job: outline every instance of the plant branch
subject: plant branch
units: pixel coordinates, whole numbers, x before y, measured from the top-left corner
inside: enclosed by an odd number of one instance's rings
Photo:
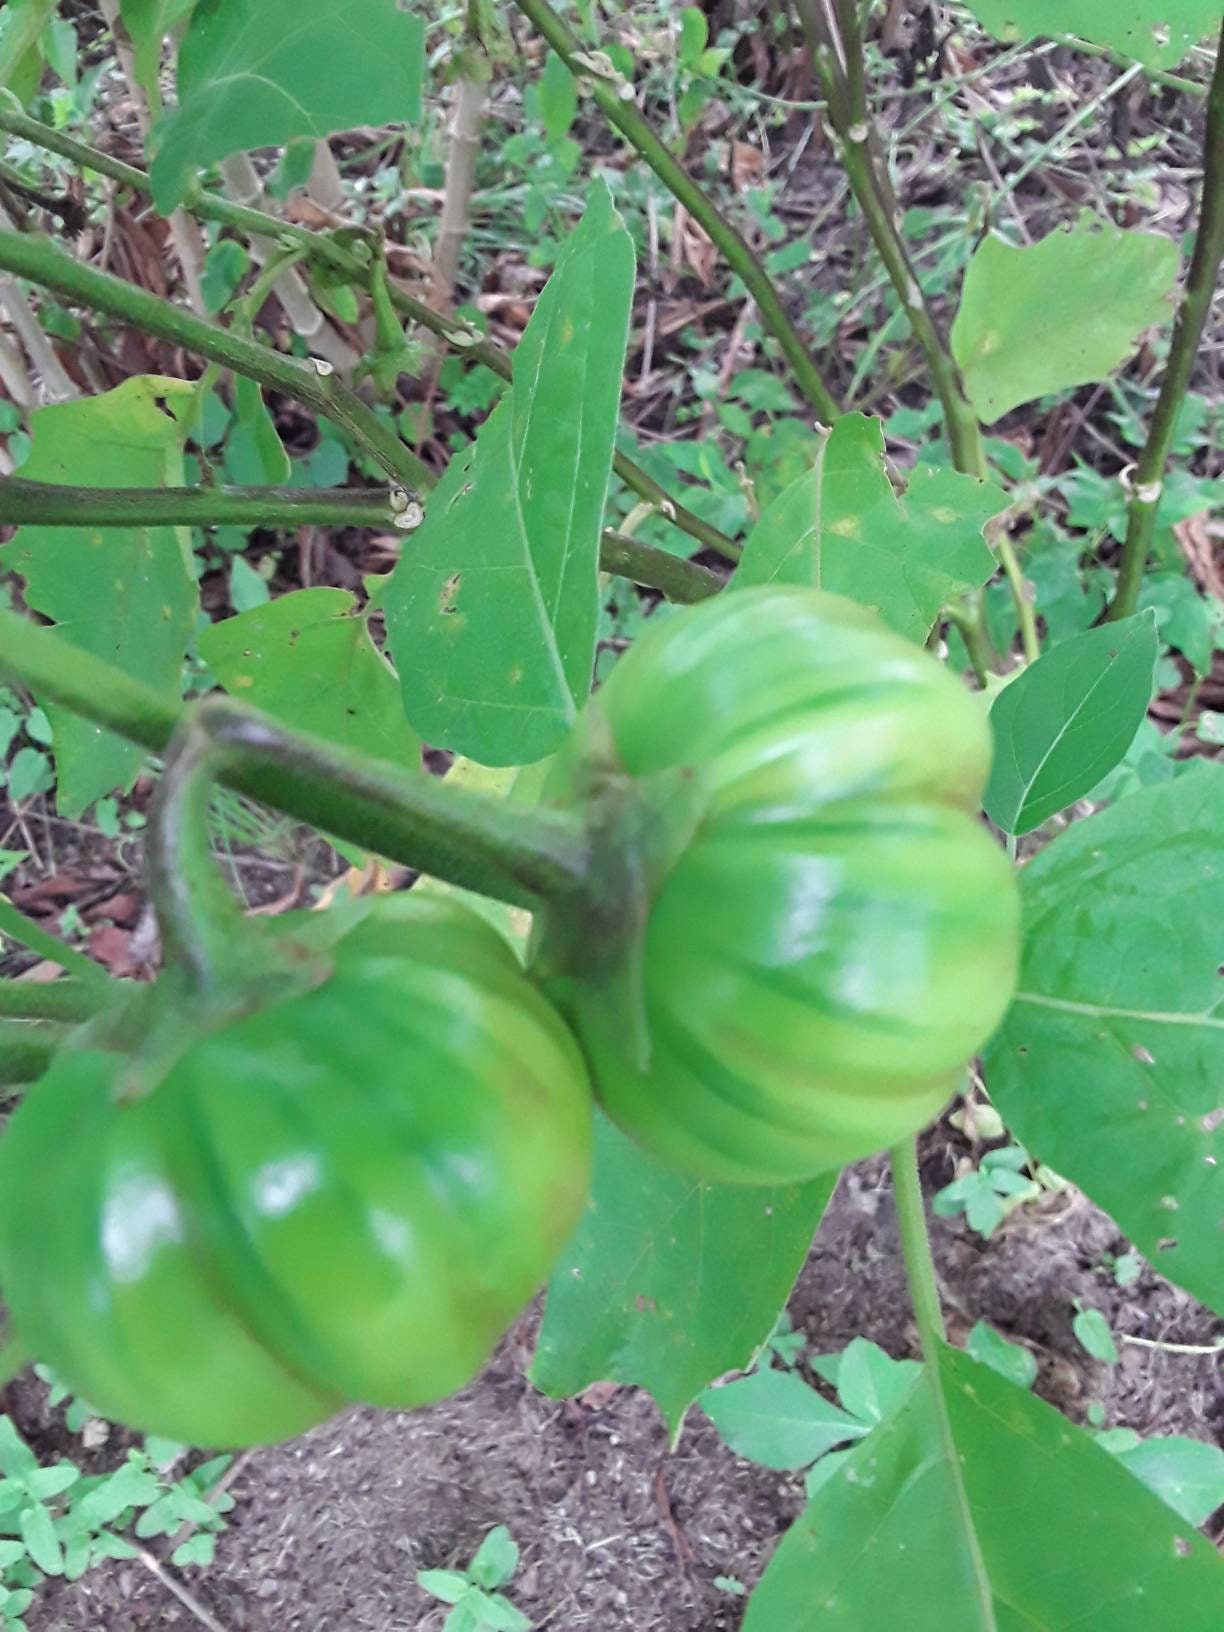
[[[874,243],[926,361],[940,402],[957,470],[984,480],[987,473],[978,419],[965,396],[956,366],[923,292],[895,217],[890,186],[877,170],[873,150],[878,140],[865,94],[862,36],[852,0],[837,0],[841,20],[840,53],[820,0],[795,0],[798,13],[829,102],[830,119],[840,143],[843,167]]]
[[[266,715],[221,698],[209,698],[195,708],[196,721],[217,740],[221,753],[220,779],[248,796],[375,853],[488,896],[527,908],[581,895],[586,883],[588,845],[582,817],[544,808],[506,812],[500,801],[446,785],[445,781],[287,729]],[[188,712],[149,687],[14,612],[0,611],[0,671],[36,692],[154,752],[164,752]]]
[[[0,524],[25,524],[75,527],[217,525],[291,527],[304,525],[386,527],[394,523],[395,512],[384,489],[318,489],[283,487],[88,488],[0,477]],[[722,589],[722,579],[698,564],[610,530],[601,537],[599,562],[601,570],[660,591],[670,600],[687,603],[709,597]]]
[[[186,206],[193,215],[249,236],[266,236],[300,246],[307,254],[366,286],[369,262],[333,238],[201,189],[189,194]],[[152,196],[148,174],[27,116],[14,99],[0,90],[0,128],[143,194]],[[477,330],[433,310],[392,279],[387,281],[391,300],[397,311],[506,380],[512,377],[511,357]],[[631,490],[658,509],[669,522],[729,560],[739,559],[739,546],[723,532],[671,498],[667,491],[627,456],[618,452],[613,460],[616,472]]]
[[[1115,596],[1106,616],[1110,621],[1126,617],[1135,611],[1155,531],[1165,473],[1179,412],[1187,392],[1202,335],[1209,316],[1224,255],[1224,29],[1208,97],[1204,150],[1205,156],[1199,220],[1189,272],[1174,328],[1171,346],[1148,438],[1133,473],[1127,527]]]
[[[930,1392],[941,1448],[953,1486],[966,1545],[969,1552],[979,1615],[976,1632],[998,1632],[993,1595],[965,1487],[960,1455],[949,1415],[940,1372],[940,1355],[947,1338],[927,1226],[918,1165],[916,1139],[911,1138],[890,1150],[895,1202],[908,1282],[925,1365],[925,1380]]]
[[[777,341],[805,398],[823,419],[832,421],[841,411],[804,340],[786,312],[769,274],[746,240],[690,176],[636,106],[631,88],[602,57],[586,52],[569,27],[546,0],[514,0],[518,7],[576,78],[589,83],[592,96],[606,116],[715,244],[756,303],[764,325]]]
[[[122,280],[78,261],[45,236],[0,232],[0,270],[28,279],[173,344],[181,346],[289,396],[335,423],[366,447],[393,480],[415,490],[433,486],[432,473],[367,406],[337,379],[330,363],[299,363]]]
[[[12,1019],[31,1020],[44,1019],[72,1023],[84,1022],[97,1014],[105,1007],[105,998],[93,985],[71,978],[47,982],[7,978],[0,978],[0,1016]]]

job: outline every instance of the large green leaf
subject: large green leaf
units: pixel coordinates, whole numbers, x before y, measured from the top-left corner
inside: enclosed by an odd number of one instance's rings
[[[913,640],[924,641],[945,602],[986,582],[995,570],[995,559],[983,539],[983,526],[1007,507],[1006,497],[997,487],[953,471],[920,468],[913,473],[904,496],[898,499],[885,469],[882,425],[878,420],[854,413],[840,417],[814,466],[789,485],[763,513],[748,539],[731,588],[775,581],[819,586],[876,608],[885,622]]]
[[[1220,0],[1104,0],[966,0],[969,8],[984,26],[1002,40],[1026,40],[1045,35],[1073,34],[1087,41],[1125,53],[1150,66],[1175,66],[1199,40],[1219,28],[1223,14]]]
[[[67,527],[26,525],[0,551],[0,562],[25,578],[27,603],[55,622],[62,638],[134,675],[174,700],[180,696],[184,656],[194,625],[198,604],[187,529],[161,526]],[[33,480],[101,487],[151,487],[183,484],[182,431],[174,412],[192,396],[190,382],[141,375],[104,394],[37,410],[31,418],[33,446],[21,473]],[[58,775],[58,804],[63,815],[76,816],[97,798],[129,783],[144,761],[141,749],[58,706],[47,702]]]
[[[1151,696],[1158,644],[1154,615],[1143,612],[1131,618],[1092,629],[1053,648],[999,692],[990,714],[996,744],[992,773],[983,801],[987,815],[1006,832],[1025,834],[1090,791],[1125,756],[1146,713]]]
[[[405,721],[395,676],[371,639],[367,622],[352,594],[336,588],[315,588],[290,593],[256,609],[211,625],[198,639],[199,653],[226,691],[261,708],[288,724],[404,766],[418,767],[420,744]]]
[[[597,619],[598,546],[613,450],[634,269],[632,244],[601,180],[542,295],[516,353],[513,388],[482,428],[474,446],[454,459],[428,503],[425,523],[408,541],[385,598],[388,628],[409,719],[426,740],[490,765],[528,763],[554,751],[590,689]]]
[[[23,104],[37,91],[43,67],[41,40],[43,31],[56,14],[56,0],[9,0],[0,11],[0,88],[11,91]]]
[[[996,235],[987,236],[975,251],[965,275],[960,306],[951,331],[951,346],[972,403],[982,421],[990,424],[1014,408],[1041,395],[1106,378],[1131,352],[1144,328],[1170,319],[1179,256],[1174,242],[1164,236],[1095,225],[1054,232],[1030,247],[1017,248]]]
[[[235,152],[287,143],[298,137],[320,138],[355,125],[376,126],[417,120],[420,114],[424,34],[423,22],[392,0],[200,0],[179,51],[178,104],[158,126],[151,175],[156,205],[164,214],[184,200],[194,172]]]
[[[598,1123],[593,1194],[577,1232],[552,1277],[531,1378],[543,1392],[556,1396],[572,1395],[594,1380],[611,1380],[648,1388],[673,1431],[704,1386],[725,1372],[746,1367],[767,1338],[798,1273],[835,1183],[835,1175],[784,1189],[710,1185],[649,1157],[601,1116]]]
[[[1224,981],[1224,766],[1206,762],[1170,782],[1138,792],[1071,828],[1023,869],[1025,948],[1017,998],[986,1058],[988,1088],[1006,1121],[1028,1148],[1088,1192],[1160,1271],[1224,1313]]]
[[[1224,1566],[1210,1545],[1094,1441],[1044,1402],[956,1350],[944,1347],[896,1414],[860,1443],[816,1493],[777,1549],[749,1605],[742,1632],[859,1632],[904,1626],[905,1632],[1149,1632],[1176,1627],[1179,1632],[1216,1632],[1224,1622]],[[947,1439],[940,1429],[935,1388],[941,1389],[950,1432]]]

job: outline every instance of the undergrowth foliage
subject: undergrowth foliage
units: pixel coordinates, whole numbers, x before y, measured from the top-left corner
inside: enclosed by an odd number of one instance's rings
[[[12,821],[0,842],[0,878],[37,866],[31,812],[122,844],[141,837],[163,956],[157,980],[120,978],[74,944],[86,928],[70,901],[49,928],[0,900],[0,930],[63,978],[0,981],[0,1063],[11,1123],[0,1136],[0,1289],[12,1317],[0,1364],[6,1382],[32,1360],[83,1437],[100,1411],[145,1432],[104,1472],[82,1454],[48,1462],[0,1415],[0,1626],[21,1632],[45,1580],[136,1559],[215,1627],[174,1572],[212,1562],[231,1463],[156,1437],[160,1425],[222,1451],[287,1435],[356,1401],[411,1406],[459,1387],[550,1274],[530,1381],[558,1399],[605,1380],[649,1389],[674,1437],[696,1405],[739,1455],[804,1479],[806,1505],[750,1594],[735,1574],[713,1582],[750,1632],[893,1625],[972,1632],[1224,1626],[1224,1570],[1201,1529],[1224,1498],[1224,1452],[1196,1439],[1140,1439],[1092,1408],[1078,1425],[1037,1397],[1034,1355],[981,1321],[950,1342],[928,1242],[916,1134],[956,1091],[977,1144],[931,1205],[988,1240],[1017,1211],[1075,1184],[1134,1244],[1110,1262],[1120,1286],[1146,1261],[1224,1317],[1224,799],[1217,400],[1199,358],[1224,255],[1224,60],[1203,44],[1222,24],[1220,0],[974,0],[952,7],[827,0],[680,7],[472,0],[446,14],[408,0],[117,0],[100,8],[11,0],[0,15],[0,527],[0,755]],[[887,1148],[921,1357],[896,1359],[859,1337],[838,1355],[811,1355],[783,1309],[845,1161]],[[289,843],[299,823],[318,831],[348,868],[342,888],[298,875],[285,917],[244,918],[214,869],[216,850]],[[466,1565],[417,1572],[453,1632],[529,1627],[512,1587],[519,1547],[499,1525]],[[1126,169],[1026,216],[1022,189],[1107,116],[1122,148],[1137,94],[1169,123]],[[905,196],[919,126],[939,116],[947,185]],[[1105,89],[1082,105],[1060,102],[1051,64],[1097,63]],[[1085,1303],[1072,1329],[1094,1364],[1118,1365],[1116,1333]],[[786,196],[811,143],[832,185],[818,212]],[[115,139],[116,74],[143,135]]]

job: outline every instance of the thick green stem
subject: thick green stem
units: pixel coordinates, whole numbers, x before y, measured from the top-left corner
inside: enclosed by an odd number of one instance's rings
[[[292,243],[309,256],[365,286],[369,273],[368,261],[335,238],[238,203],[203,189],[191,193],[185,207],[195,216],[247,235]],[[148,173],[102,153],[27,116],[13,100],[6,101],[0,93],[0,128],[143,194],[152,196]],[[401,283],[388,279],[388,293],[396,310],[506,380],[512,377],[511,356],[463,322],[435,311],[411,295]],[[630,489],[655,506],[672,524],[731,561],[739,558],[739,546],[725,534],[682,505],[628,456],[618,452],[613,462],[617,473]]]
[[[723,588],[723,580],[706,568],[694,562],[667,554],[628,536],[605,530],[600,545],[600,567],[604,571],[625,577],[637,583],[659,590],[667,599],[679,603],[692,603],[711,597]]]
[[[930,1394],[942,1450],[955,1493],[965,1544],[969,1552],[979,1615],[973,1632],[998,1632],[993,1595],[964,1482],[960,1453],[949,1415],[940,1372],[940,1360],[946,1332],[927,1226],[918,1165],[916,1139],[912,1138],[893,1148],[890,1157],[898,1222],[911,1299],[925,1364],[925,1381]]]
[[[56,525],[68,527],[214,525],[289,527],[304,525],[386,527],[395,521],[395,512],[384,489],[305,489],[270,487],[226,487],[97,489],[0,477],[0,524]],[[708,597],[722,588],[722,580],[702,566],[609,530],[600,543],[600,569],[662,592],[670,600],[687,603]]]
[[[1126,534],[1115,596],[1106,616],[1111,620],[1127,617],[1135,611],[1155,531],[1165,473],[1174,438],[1177,416],[1187,393],[1199,345],[1212,306],[1224,253],[1224,33],[1223,29],[1207,103],[1204,170],[1199,221],[1191,263],[1176,321],[1170,351],[1147,441],[1133,473]]]
[[[105,1006],[105,999],[94,987],[79,980],[69,978],[46,982],[5,978],[0,980],[0,1016],[15,1019],[43,1019],[74,1023],[84,1022],[99,1013]]]
[[[201,727],[215,737],[222,751],[220,779],[238,791],[363,848],[493,898],[529,908],[583,896],[588,872],[588,840],[582,815],[545,809],[506,808],[501,801],[449,786],[447,782],[286,729],[267,716],[223,699],[208,699],[196,708]],[[187,711],[136,680],[15,613],[0,610],[0,673],[155,752],[164,752]]]
[[[579,39],[546,0],[514,0],[519,8],[576,78],[589,83],[592,96],[606,116],[701,227],[740,278],[759,311],[763,324],[777,341],[804,396],[823,419],[833,420],[841,411],[808,348],[787,313],[766,270],[745,239],[690,176],[637,108],[631,87],[597,56],[585,51]]]
[[[289,396],[332,421],[366,447],[393,480],[412,489],[432,487],[432,473],[367,406],[336,378],[331,365],[322,361],[301,363],[223,328],[142,289],[72,258],[45,236],[0,232],[0,269],[29,280],[222,365]]]
[[[114,982],[99,965],[58,939],[22,913],[4,896],[0,894],[0,934],[37,953],[44,959],[57,964],[91,991],[102,996],[113,989]],[[26,621],[12,613],[2,613],[2,617],[11,618],[18,625]]]

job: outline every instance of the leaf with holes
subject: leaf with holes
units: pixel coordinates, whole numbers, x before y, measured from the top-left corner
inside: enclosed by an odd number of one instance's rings
[[[1093,789],[1125,756],[1144,717],[1151,697],[1158,642],[1153,614],[1145,613],[1088,631],[1049,650],[998,693],[990,714],[996,745],[991,776],[982,802],[988,815],[1004,832],[1027,833]]]
[[[405,712],[425,740],[489,765],[524,764],[543,757],[557,748],[591,688],[598,609],[598,548],[610,472],[634,275],[633,245],[601,180],[540,299],[516,353],[513,387],[480,431],[474,446],[454,459],[428,502],[424,524],[408,541],[384,597],[389,637],[402,683]]]
[[[1119,51],[1153,67],[1172,67],[1182,60],[1194,45],[1221,26],[1221,0],[1082,0],[967,0],[968,8],[988,30],[1000,39],[1025,41],[1043,36],[1072,34],[1092,43]]]
[[[66,527],[26,524],[0,551],[0,563],[25,577],[27,604],[54,621],[60,637],[138,678],[174,701],[180,696],[183,661],[199,607],[187,529],[162,526]],[[114,488],[182,485],[182,428],[174,415],[193,394],[190,382],[140,375],[103,394],[39,409],[31,417],[33,447],[21,473],[32,480]],[[73,819],[97,799],[129,784],[144,761],[143,750],[48,701],[58,779],[58,805],[62,814]]]
[[[888,625],[917,642],[925,639],[944,604],[954,596],[983,585],[995,571],[996,562],[982,535],[984,526],[1007,507],[1006,496],[995,486],[952,471],[921,468],[912,473],[906,493],[898,499],[885,469],[883,431],[879,420],[855,413],[839,418],[811,469],[792,482],[762,514],[747,542],[731,588],[776,581],[814,585],[874,607]]]
[[[597,1121],[595,1175],[591,1203],[552,1278],[531,1377],[545,1394],[562,1397],[574,1394],[593,1381],[609,1380],[648,1388],[673,1432],[702,1388],[724,1372],[748,1366],[767,1339],[797,1275],[835,1183],[836,1175],[781,1189],[711,1185],[658,1162],[601,1117]]]
[[[1211,1632],[1224,1623],[1224,1568],[1214,1548],[1097,1444],[1049,1405],[958,1351],[941,1345],[897,1412],[858,1445],[814,1494],[803,1514],[781,1541],[748,1605],[742,1632],[811,1632],[816,1627],[854,1631],[903,1625],[907,1632],[1153,1632],[1156,1627]],[[946,1415],[946,1432],[940,1428],[940,1396]]]
[[[1068,830],[1026,866],[1021,875],[1025,909],[1025,948],[1018,995],[985,1060],[991,1098],[1024,1146],[1084,1190],[1163,1273],[1219,1312],[1224,1312],[1224,1166],[1224,980],[1224,766],[1203,762],[1175,780],[1136,793]]]
[[[290,726],[414,769],[419,765],[420,743],[405,722],[395,675],[371,639],[368,624],[354,596],[341,589],[315,588],[290,593],[255,609],[212,625],[199,636],[198,651],[221,685],[234,696],[258,706]]]
[[[195,8],[178,57],[178,104],[158,123],[151,175],[156,207],[166,214],[183,200],[195,172],[234,153],[267,146],[281,146],[300,136],[322,138],[355,125],[376,126],[414,121],[420,116],[424,47],[424,25],[394,0],[203,0]]]
[[[1144,328],[1170,320],[1178,267],[1176,243],[1163,236],[1092,224],[1052,233],[1031,247],[1017,248],[993,233],[980,243],[966,271],[960,304],[951,332],[951,347],[973,406],[983,423],[993,423],[1010,410],[1037,397],[1080,384],[1104,380],[1130,354]]]

